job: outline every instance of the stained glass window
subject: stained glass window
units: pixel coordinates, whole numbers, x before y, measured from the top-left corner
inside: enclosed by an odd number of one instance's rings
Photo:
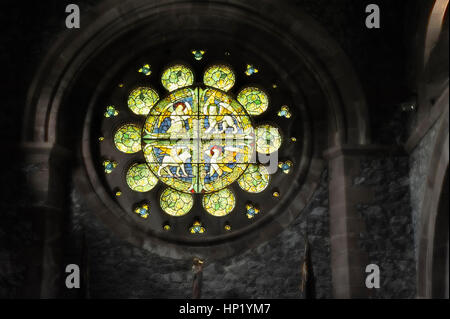
[[[154,188],[158,181],[158,180],[151,172],[147,165],[148,164],[133,164],[128,170],[126,176],[126,180],[128,185],[133,191],[140,192],[147,192]]]
[[[191,209],[193,205],[193,196],[189,194],[180,192],[175,190],[171,188],[167,188],[162,192],[160,199],[160,204],[163,211],[172,216],[182,216],[188,213]]]
[[[268,125],[262,125],[257,127],[255,131],[256,139],[256,148],[259,153],[268,154],[272,153],[276,151],[281,147],[282,139],[278,129],[272,126]]]
[[[145,219],[148,218],[148,217],[150,213],[150,204],[148,203],[144,203],[135,207],[134,212],[140,216],[140,217]]]
[[[252,204],[247,204],[246,207],[246,214],[247,218],[251,219],[255,217],[258,213],[259,215],[259,209]]]
[[[114,106],[110,105],[111,106],[107,106],[104,115],[106,118],[113,117],[117,116],[119,113]]]
[[[193,50],[192,53],[193,54],[195,59],[197,60],[201,60],[202,59],[205,52],[206,51],[200,50]]]
[[[138,71],[140,73],[144,74],[145,76],[149,76],[151,73],[151,66],[148,64],[146,64],[142,66]]]
[[[151,88],[147,87],[139,87],[131,92],[128,99],[128,106],[132,112],[138,115],[147,115],[150,111],[151,108],[155,105],[159,98],[159,96],[157,92]]]
[[[278,113],[278,116],[282,117],[289,118],[291,117],[291,113],[288,106],[284,105],[284,107],[283,105]]]
[[[143,115],[147,118],[139,125],[130,123],[122,125],[115,133],[113,141],[119,151],[129,154],[141,151],[146,163],[137,162],[132,164],[125,173],[125,179],[130,189],[136,192],[148,192],[154,189],[159,180],[164,183],[159,199],[159,206],[162,211],[171,216],[184,216],[192,210],[194,205],[194,193],[199,194],[204,210],[211,215],[218,217],[229,215],[236,207],[236,198],[229,186],[236,181],[241,189],[250,193],[261,193],[269,187],[270,176],[266,167],[254,162],[256,152],[267,154],[273,153],[281,147],[282,139],[279,128],[266,124],[261,125],[254,129],[251,117],[262,114],[269,108],[269,98],[266,92],[255,85],[241,88],[236,98],[227,92],[235,85],[235,74],[228,65],[213,65],[207,68],[203,76],[204,86],[193,86],[195,73],[185,65],[177,64],[164,70],[160,82],[170,92],[161,98],[157,91],[149,87],[142,86],[130,91],[127,102],[130,114]],[[131,207],[132,211],[144,219],[150,217],[150,209],[155,203],[147,201],[141,203],[141,196],[135,205]],[[206,228],[198,219],[192,224],[185,225],[185,231],[195,234],[205,233]],[[259,214],[258,203],[247,202],[244,214],[250,219]],[[105,117],[116,117],[119,113],[114,105],[109,105],[102,111]],[[105,173],[110,174],[119,164],[112,160],[105,160],[103,164]],[[113,185],[112,189],[117,202],[126,202],[118,185]],[[177,224],[159,221],[158,228],[167,231],[178,228]],[[291,114],[286,105],[279,110],[274,110],[277,115],[289,118]],[[205,50],[192,50],[193,60],[202,60]],[[150,65],[145,64],[138,71],[144,75],[152,74]],[[284,173],[288,173],[293,162],[279,162]],[[223,232],[231,231],[231,223],[225,218],[221,227]],[[245,71],[248,76],[257,73],[258,69],[248,64]],[[279,197],[278,189],[271,189],[269,197]]]
[[[203,206],[208,213],[214,216],[220,217],[227,215],[234,209],[235,203],[235,197],[232,191],[228,189],[223,189],[223,190],[210,194],[206,194],[203,198]]]
[[[108,160],[104,160],[103,163],[104,170],[106,174],[110,174],[117,166],[117,162]]]
[[[278,166],[282,171],[283,173],[288,174],[290,171],[293,164],[292,162],[288,160],[288,161],[283,162],[279,162]]]
[[[252,65],[248,64],[246,67],[245,75],[250,76],[259,72],[259,70]]]
[[[250,164],[244,174],[239,178],[238,183],[241,188],[246,191],[252,193],[259,193],[266,189],[269,184],[270,176],[268,172],[266,167],[262,165]]]
[[[206,71],[204,75],[204,84],[221,90],[226,91],[230,90],[234,85],[235,81],[235,77],[234,73],[231,68],[225,65],[216,65],[209,67]]]
[[[202,225],[202,223],[198,221],[195,221],[190,229],[190,233],[195,234],[201,234],[205,232],[206,230]]]
[[[141,139],[140,126],[133,124],[126,124],[119,128],[116,132],[114,136],[114,141],[116,148],[120,151],[124,153],[135,153],[141,150]]]
[[[162,75],[161,80],[163,86],[169,91],[173,91],[179,88],[189,86],[193,84],[194,78],[194,74],[190,69],[183,65],[174,65],[165,70]]]
[[[156,107],[151,111],[144,125],[144,156],[154,174],[160,178],[163,182],[179,191],[186,192],[207,193],[216,191],[225,187],[237,180],[247,167],[254,149],[253,129],[250,120],[242,106],[225,93],[211,88],[206,89],[179,89],[160,101]]]
[[[269,105],[268,97],[263,91],[257,88],[253,87],[247,87],[240,91],[237,97],[238,101],[243,105],[247,112],[251,115],[259,115],[266,111]]]

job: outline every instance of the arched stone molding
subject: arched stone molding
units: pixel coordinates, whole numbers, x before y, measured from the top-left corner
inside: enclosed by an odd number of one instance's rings
[[[179,257],[185,250],[180,251],[175,243],[168,246],[175,249],[166,249],[160,240],[154,238],[150,241],[145,233],[139,232],[122,221],[120,213],[97,181],[89,178],[94,173],[93,162],[88,150],[90,141],[85,129],[91,125],[89,118],[93,108],[98,90],[121,68],[140,53],[156,43],[165,43],[181,37],[189,38],[193,32],[202,31],[210,36],[217,35],[229,39],[251,39],[251,34],[245,34],[246,30],[253,30],[269,40],[258,53],[280,70],[280,78],[288,84],[293,94],[300,94],[298,87],[306,86],[299,74],[299,70],[310,73],[309,86],[315,82],[319,87],[308,92],[310,98],[321,102],[304,111],[306,125],[310,126],[311,143],[306,145],[310,148],[308,158],[304,163],[304,174],[298,178],[303,187],[284,214],[272,220],[271,225],[261,229],[260,235],[252,235],[245,240],[249,247],[280,231],[296,218],[308,201],[317,184],[319,176],[324,167],[322,152],[329,147],[343,145],[364,145],[370,142],[367,106],[358,80],[348,59],[339,47],[314,20],[297,9],[291,11],[285,4],[268,1],[211,1],[195,2],[177,1],[110,0],[83,16],[81,29],[64,31],[44,61],[35,78],[29,92],[23,136],[23,141],[52,143],[69,149],[79,158],[75,178],[91,208],[117,233],[136,245],[172,257]],[[225,244],[212,247],[194,247],[186,253],[202,255],[206,251],[227,255],[236,252],[233,245]],[[118,219],[111,218],[111,211],[117,211]],[[140,43],[130,50],[130,42]],[[212,18],[224,23],[213,24]],[[155,30],[153,35],[149,30]]]
[[[420,216],[418,247],[418,258],[417,273],[418,277],[417,286],[417,294],[418,298],[448,298],[448,183],[449,145],[449,116],[448,99],[446,100],[446,111],[442,114],[432,155],[429,168]]]
[[[327,97],[330,110],[330,124],[334,131],[330,136],[332,145],[339,144],[364,144],[369,142],[369,132],[366,102],[360,85],[349,60],[338,46],[315,21],[297,9],[290,11],[281,4],[268,1],[207,1],[199,3],[180,1],[144,1],[140,0],[122,1],[112,0],[104,3],[93,12],[87,13],[88,17],[83,16],[84,28],[64,31],[45,59],[36,75],[28,95],[23,139],[29,141],[44,141],[55,142],[57,138],[58,115],[65,95],[71,90],[78,77],[96,54],[123,35],[150,22],[156,28],[160,22],[155,16],[162,16],[171,12],[175,15],[201,12],[202,15],[228,15],[236,20],[244,17],[252,23],[279,37],[298,54],[298,58],[305,62],[322,85],[322,89]],[[285,12],[291,12],[291,16],[287,17]]]

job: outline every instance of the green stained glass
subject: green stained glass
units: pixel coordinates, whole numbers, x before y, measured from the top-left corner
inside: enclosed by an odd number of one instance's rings
[[[256,148],[257,152],[265,154],[269,154],[277,151],[280,147],[282,142],[282,138],[278,129],[272,126],[268,125],[262,125],[257,127],[255,131],[256,141]]]
[[[135,210],[134,208],[134,212],[140,216],[140,217],[145,219],[148,218],[150,211],[150,204],[148,203],[144,203],[142,204],[138,206],[136,206]]]
[[[259,72],[259,70],[252,65],[248,64],[246,68],[245,74],[248,76],[250,76]]]
[[[268,172],[266,167],[262,165],[250,164],[244,174],[239,178],[238,183],[241,188],[246,191],[252,193],[259,193],[265,190],[269,184],[270,176]]]
[[[126,124],[119,128],[116,132],[114,136],[114,141],[116,148],[120,151],[124,153],[129,153],[127,154],[135,153],[141,150],[141,138],[140,127],[134,124]]]
[[[190,69],[183,65],[174,65],[165,70],[162,75],[161,80],[163,86],[169,91],[173,91],[179,88],[189,86],[193,84],[194,78],[194,74]]]
[[[160,200],[160,204],[163,211],[172,216],[183,216],[189,212],[193,205],[193,196],[190,194],[180,192],[175,190],[171,188],[166,188],[161,195]]]
[[[144,124],[143,133],[143,151],[145,159],[153,173],[163,182],[176,190],[187,193],[208,193],[215,192],[226,187],[238,179],[243,173],[249,164],[255,148],[254,130],[250,119],[243,106],[226,93],[213,88],[182,88],[173,92],[159,102],[151,111]]]
[[[152,107],[158,102],[159,96],[157,92],[151,88],[147,87],[139,87],[131,92],[128,99],[128,106],[132,112],[138,115],[147,115]]]
[[[292,166],[293,166],[293,164],[292,162],[288,160],[288,161],[283,162],[279,162],[278,166],[282,171],[283,173],[288,174],[289,174],[290,171]]]
[[[195,59],[197,60],[201,60],[202,59],[205,52],[206,51],[200,50],[193,50],[192,53],[193,54]]]
[[[108,118],[117,116],[119,113],[115,108],[115,107],[111,105],[106,107],[106,110],[104,114],[105,117]]]
[[[286,118],[290,118],[292,114],[291,113],[288,106],[284,105],[283,105],[278,113],[278,116]]]
[[[148,64],[146,64],[142,66],[138,71],[140,73],[144,74],[145,76],[149,76],[151,73],[151,66]]]
[[[104,160],[103,163],[102,162],[106,174],[110,174],[117,166],[117,162],[108,160]]]
[[[228,91],[234,86],[235,82],[235,75],[231,68],[225,65],[215,65],[210,67],[205,71],[204,78],[204,84],[224,91]]]
[[[227,215],[234,209],[235,205],[235,197],[231,190],[227,189],[223,189],[214,193],[204,195],[202,200],[203,206],[208,213],[214,216],[218,217]]]
[[[247,112],[251,115],[259,115],[266,111],[269,105],[268,96],[261,90],[257,88],[253,87],[247,87],[240,92],[237,97],[238,101],[243,105]]]
[[[191,234],[201,234],[205,232],[206,230],[202,225],[202,223],[198,221],[195,221],[190,229],[189,229]]]
[[[255,217],[260,211],[255,205],[251,204],[247,204],[246,207],[246,214],[247,218],[251,219]]]
[[[128,170],[126,176],[126,180],[128,185],[133,191],[140,192],[147,192],[154,188],[157,184],[158,180],[151,172],[147,164],[133,164]]]

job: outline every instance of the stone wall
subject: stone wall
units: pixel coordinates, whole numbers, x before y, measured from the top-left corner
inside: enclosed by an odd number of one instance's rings
[[[317,298],[331,298],[331,275],[329,255],[328,201],[327,176],[324,172],[321,182],[312,199],[299,218],[280,234],[255,248],[228,259],[205,264],[203,280],[203,298],[300,298],[299,286],[301,281],[300,269],[303,256],[304,244],[303,236],[307,227],[312,251],[312,259],[316,281]],[[190,298],[192,281],[191,260],[178,260],[162,257],[135,247],[112,234],[84,204],[78,192],[74,189],[71,195],[71,216],[65,257],[66,263],[81,263],[82,257],[81,240],[84,231],[88,249],[89,280],[89,295],[93,298]],[[73,292],[66,292],[67,297],[73,296]]]
[[[28,274],[30,266],[26,257],[29,252],[34,239],[33,232],[33,219],[37,217],[30,210],[25,208],[32,199],[26,187],[26,173],[41,169],[36,165],[13,165],[18,162],[13,160],[8,163],[3,163],[2,167],[9,167],[0,173],[0,299],[20,297],[24,292],[24,288],[27,284]],[[13,149],[11,153],[17,155],[17,149]],[[11,160],[11,156],[7,159]]]
[[[416,272],[414,254],[414,229],[412,223],[409,189],[409,164],[407,156],[399,157],[368,159],[362,160],[360,176],[354,179],[354,184],[370,187],[374,192],[374,197],[372,201],[358,206],[358,210],[366,226],[366,231],[360,234],[360,245],[368,253],[369,263],[377,264],[380,268],[380,289],[374,289],[373,298],[415,298]]]
[[[415,253],[416,261],[418,256],[417,242],[419,234],[420,214],[428,173],[430,166],[430,162],[437,131],[440,121],[437,121],[422,139],[410,155],[410,192],[411,196],[412,218],[415,235]]]

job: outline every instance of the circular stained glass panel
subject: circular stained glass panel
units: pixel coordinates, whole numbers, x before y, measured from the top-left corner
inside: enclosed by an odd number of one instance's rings
[[[268,95],[261,90],[257,88],[253,87],[248,87],[240,91],[237,97],[238,101],[243,105],[247,112],[251,115],[259,115],[266,111],[269,105]]]
[[[256,141],[256,148],[257,152],[265,154],[269,154],[277,151],[280,147],[282,142],[282,138],[278,129],[278,128],[268,125],[262,125],[257,127],[255,131]]]
[[[151,108],[155,105],[159,98],[159,96],[157,92],[151,88],[145,87],[139,87],[131,92],[128,99],[128,106],[132,112],[138,115],[147,115],[150,111]]]
[[[224,92],[211,88],[183,88],[174,92],[159,102],[151,111],[144,124],[143,137],[143,148],[144,156],[152,172],[164,183],[179,191],[191,193],[211,193],[224,188],[238,179],[247,168],[254,150],[254,133],[251,121],[241,104]]]
[[[162,75],[161,78],[162,85],[169,91],[173,91],[179,88],[189,86],[193,84],[194,78],[194,74],[190,69],[183,65],[174,65],[165,70]]]
[[[214,216],[219,217],[228,215],[235,207],[235,197],[232,191],[228,189],[224,189],[217,192],[211,194],[207,194],[203,197],[202,202],[203,206],[208,213]]]
[[[164,212],[172,216],[182,216],[188,213],[191,209],[193,205],[193,196],[190,194],[180,192],[175,190],[171,188],[167,188],[162,192],[160,199],[160,205]]]
[[[235,77],[234,73],[231,68],[225,65],[215,65],[210,67],[205,71],[204,78],[204,84],[224,91],[228,91],[234,86],[235,82]]]
[[[141,131],[140,127],[134,124],[126,124],[119,128],[116,132],[114,136],[114,141],[116,148],[120,151],[124,153],[135,153],[141,150]]]
[[[135,164],[130,167],[127,172],[126,177],[126,181],[128,185],[133,191],[140,192],[147,192],[154,188],[158,181],[158,180],[151,172],[146,163],[142,164]]]
[[[244,174],[239,178],[238,183],[241,188],[246,191],[252,193],[259,193],[265,190],[269,184],[270,176],[268,172],[266,167],[262,165],[250,164]]]

